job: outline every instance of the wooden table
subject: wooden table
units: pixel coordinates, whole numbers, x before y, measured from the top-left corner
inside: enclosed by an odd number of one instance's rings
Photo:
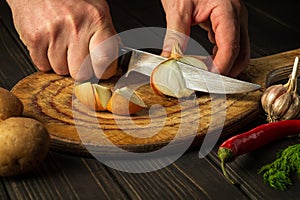
[[[280,149],[292,144],[299,143],[299,139],[289,139],[273,143],[259,150],[240,157],[228,165],[228,173],[240,184],[232,185],[223,177],[220,168],[220,164],[216,154],[217,144],[211,153],[203,159],[199,159],[198,154],[199,148],[190,149],[174,163],[162,169],[153,172],[136,174],[123,172],[112,169],[100,163],[96,159],[63,154],[55,151],[50,151],[48,157],[38,170],[25,176],[8,178],[0,178],[0,199],[299,199],[300,193],[299,187],[300,183],[296,176],[293,177],[293,184],[286,192],[276,191],[263,183],[262,176],[257,174],[258,169],[263,165],[274,160],[276,152]],[[276,0],[271,2],[255,0],[245,0],[249,13],[249,31],[251,39],[252,58],[264,56],[294,49],[300,48],[300,18],[299,11],[300,3],[296,0],[289,0],[284,2]],[[27,51],[19,39],[12,22],[10,10],[5,1],[1,0],[0,5],[0,86],[10,89],[21,79],[35,71]],[[141,1],[133,0],[129,1],[115,0],[109,0],[113,19],[118,32],[144,26],[165,27],[164,15],[159,0],[145,1],[141,6]],[[209,50],[211,46],[206,38],[206,33],[198,27],[193,27],[192,36]],[[239,132],[244,131],[264,122],[266,118],[262,115]]]

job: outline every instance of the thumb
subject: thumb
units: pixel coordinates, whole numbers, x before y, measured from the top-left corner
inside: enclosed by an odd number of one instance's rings
[[[100,79],[107,79],[111,77],[116,74],[117,69],[118,47],[119,43],[119,39],[115,32],[116,31],[106,31],[100,30],[102,31],[97,31],[92,37],[90,41],[90,53],[92,65],[94,72],[95,76]]]
[[[90,39],[89,46],[90,56],[91,62],[95,76],[100,79],[107,79],[111,77],[116,74],[117,68],[118,49],[119,41],[116,31],[113,25],[112,19],[110,15],[109,10],[108,4],[104,1],[99,2],[99,10],[102,13],[94,32]]]
[[[164,41],[163,50],[161,55],[167,57],[169,56],[173,45],[177,43],[178,43],[182,50],[183,51],[184,51],[187,45],[189,36],[190,34],[190,29],[192,20],[191,19],[191,9],[189,5],[178,5],[176,0],[174,1],[163,1],[163,6],[165,10],[166,16],[167,29]],[[184,1],[182,2],[186,2],[188,1]]]

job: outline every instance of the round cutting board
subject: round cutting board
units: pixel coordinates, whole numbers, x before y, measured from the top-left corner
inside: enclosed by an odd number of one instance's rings
[[[79,155],[90,155],[86,145],[98,147],[99,151],[108,155],[113,152],[115,147],[134,152],[147,152],[157,150],[169,144],[176,139],[177,144],[189,140],[195,145],[200,145],[206,135],[221,131],[221,137],[228,136],[254,119],[261,110],[260,98],[266,84],[281,79],[287,78],[291,70],[295,56],[300,56],[300,49],[251,60],[249,66],[238,78],[247,81],[263,85],[260,90],[241,94],[227,95],[224,102],[224,96],[205,94],[196,94],[196,98],[187,99],[183,102],[170,98],[161,97],[153,93],[149,85],[143,85],[136,90],[148,107],[135,115],[127,116],[119,116],[106,112],[95,112],[82,105],[73,95],[74,82],[72,78],[51,73],[45,73],[37,72],[18,82],[11,91],[20,98],[24,105],[23,115],[35,118],[44,123],[51,137],[52,149]],[[113,88],[119,77],[99,82],[99,84]],[[224,123],[216,123],[221,120],[220,113],[225,114]]]

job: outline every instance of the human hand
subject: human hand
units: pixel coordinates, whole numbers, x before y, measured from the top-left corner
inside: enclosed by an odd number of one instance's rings
[[[26,1],[20,0],[7,0],[12,10],[15,27],[19,34],[21,39],[27,47],[31,57],[36,66],[42,71],[48,71],[52,69],[58,74],[63,75],[69,74],[75,79],[81,81],[91,78],[94,74],[99,78],[105,79],[109,78],[116,73],[117,66],[115,62],[111,64],[112,58],[117,58],[118,40],[115,36],[99,48],[95,49],[101,43],[116,34],[110,15],[109,8],[105,0],[30,0]],[[86,64],[81,68],[83,61],[90,64]],[[91,52],[96,49],[96,53]]]
[[[164,56],[168,56],[172,45],[177,42],[184,49],[187,44],[188,37],[190,33],[190,26],[198,24],[208,32],[208,37],[211,43],[215,44],[213,51],[213,64],[211,71],[234,77],[238,75],[248,64],[250,56],[250,45],[248,33],[248,16],[246,7],[238,0],[172,0],[161,0],[166,13],[167,29],[162,55]],[[181,34],[176,34],[176,32],[182,33],[186,35],[184,38]]]

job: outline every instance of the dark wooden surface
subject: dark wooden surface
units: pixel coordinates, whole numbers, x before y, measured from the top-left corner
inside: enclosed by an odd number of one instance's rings
[[[277,151],[282,148],[300,141],[296,139],[288,139],[280,142],[273,143],[259,150],[240,157],[234,162],[230,163],[228,167],[229,172],[239,184],[234,186],[228,183],[221,173],[218,159],[216,155],[217,144],[213,151],[203,159],[198,158],[198,148],[190,150],[174,163],[163,169],[153,172],[136,174],[121,172],[110,168],[91,158],[76,157],[51,151],[43,164],[34,172],[25,176],[9,178],[0,178],[0,199],[299,199],[300,193],[300,182],[296,176],[293,177],[293,185],[285,192],[277,191],[264,184],[261,176],[257,174],[257,170],[263,165],[273,160]],[[249,31],[251,39],[251,58],[264,56],[293,49],[300,48],[300,17],[299,12],[300,2],[296,0],[281,1],[277,0],[271,2],[255,0],[245,0],[249,13]],[[0,86],[10,89],[21,79],[35,70],[25,48],[20,41],[12,23],[10,10],[5,1],[0,0]],[[135,0],[126,1],[118,0],[109,0],[115,25],[118,32],[138,27],[150,26],[165,27],[164,16],[159,1],[155,0],[142,2]],[[209,50],[211,46],[206,38],[206,33],[198,27],[193,27],[192,36]],[[243,131],[255,126],[264,122],[264,117],[262,114],[257,120],[253,121],[249,127],[245,127]]]

